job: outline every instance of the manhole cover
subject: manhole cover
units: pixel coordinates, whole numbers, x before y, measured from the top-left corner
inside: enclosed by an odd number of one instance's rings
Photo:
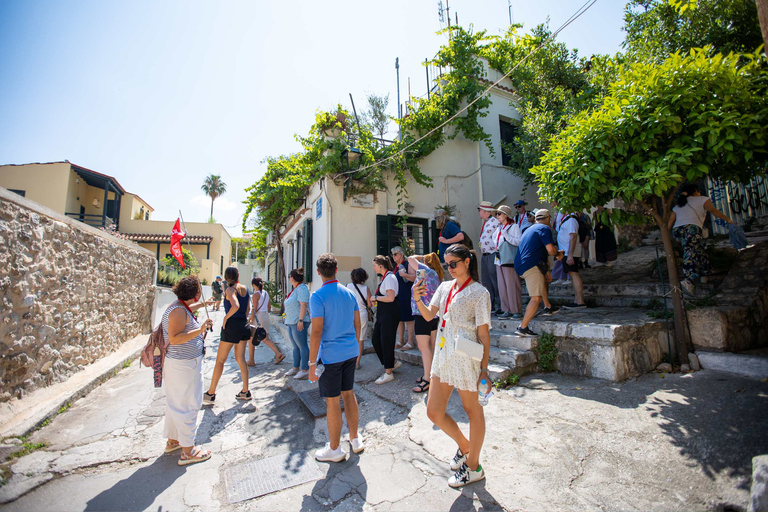
[[[224,472],[224,481],[228,503],[235,503],[250,499],[322,478],[323,474],[311,456],[309,452],[291,452],[227,468]]]
[[[327,409],[324,397],[320,397],[319,390],[317,388],[306,391],[296,393],[300,399],[308,409],[315,419],[326,416],[327,414]],[[344,403],[342,398],[341,401],[341,410],[344,411]],[[358,395],[357,400],[358,404],[362,403],[363,401]]]

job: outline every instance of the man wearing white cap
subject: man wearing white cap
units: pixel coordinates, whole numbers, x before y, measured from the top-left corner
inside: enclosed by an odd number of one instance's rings
[[[477,208],[479,215],[482,220],[482,225],[480,234],[479,245],[482,254],[481,263],[481,281],[488,291],[491,297],[492,305],[496,310],[497,315],[501,313],[500,306],[500,297],[495,262],[496,244],[493,236],[500,224],[494,215],[495,211],[494,205],[488,201],[483,201]]]

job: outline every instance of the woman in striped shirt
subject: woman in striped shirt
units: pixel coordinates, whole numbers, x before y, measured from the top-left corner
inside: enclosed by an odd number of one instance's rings
[[[212,320],[207,319],[201,325],[193,315],[193,311],[205,306],[204,302],[199,302],[202,290],[197,277],[190,276],[182,279],[172,288],[178,299],[170,305],[163,315],[162,324],[164,337],[169,343],[163,367],[163,375],[166,387],[166,405],[165,434],[168,439],[165,452],[169,453],[181,449],[181,456],[177,464],[186,465],[204,461],[211,457],[211,452],[194,445],[199,410],[202,404],[203,392],[203,372],[204,334],[212,325]]]

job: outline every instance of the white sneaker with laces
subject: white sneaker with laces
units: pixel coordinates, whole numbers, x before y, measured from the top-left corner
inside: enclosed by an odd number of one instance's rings
[[[460,449],[458,449],[452,460],[450,466],[452,471],[456,471],[467,461],[468,454],[462,454]]]
[[[386,373],[385,371],[380,377],[375,380],[375,384],[379,385],[388,383],[394,381],[394,376],[390,373]]]
[[[350,442],[351,448],[354,453],[360,453],[365,450],[364,442],[362,438],[358,432],[358,436],[355,438],[350,440]]]
[[[465,462],[463,463],[453,476],[449,478],[448,483],[451,488],[459,488],[464,486],[484,479],[485,477],[484,471],[481,465],[479,465],[476,471],[469,469]]]
[[[287,376],[293,376],[297,374],[300,370],[296,368],[292,368],[284,373]]]
[[[304,370],[302,370],[295,374],[293,378],[296,380],[300,380],[307,379],[309,374],[309,372]]]
[[[315,456],[316,460],[323,462],[340,462],[346,459],[346,453],[340,446],[335,450],[331,449],[329,441],[322,449],[316,451]]]

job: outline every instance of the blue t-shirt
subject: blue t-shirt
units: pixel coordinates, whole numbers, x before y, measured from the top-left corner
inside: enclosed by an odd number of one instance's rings
[[[310,293],[306,284],[301,282],[289,295],[284,301],[285,317],[284,323],[287,325],[293,325],[298,323],[299,319],[301,303],[309,303],[310,297]],[[305,308],[305,316],[303,320],[305,324],[310,322],[309,307]]]
[[[441,236],[447,239],[450,239],[458,235],[461,231],[457,225],[453,221],[448,221],[442,231],[442,235]],[[444,262],[444,257],[445,251],[453,244],[439,243],[438,250],[438,255],[441,262]]]
[[[354,322],[355,315],[359,308],[355,297],[351,290],[336,282],[324,285],[310,296],[310,314],[312,319],[323,318],[323,326],[321,342],[318,357],[326,364],[339,363],[357,357],[360,353],[355,331]]]
[[[549,256],[545,245],[554,244],[550,227],[544,224],[537,223],[527,229],[522,235],[514,261],[514,267],[517,274],[521,275],[538,264],[547,260]]]

